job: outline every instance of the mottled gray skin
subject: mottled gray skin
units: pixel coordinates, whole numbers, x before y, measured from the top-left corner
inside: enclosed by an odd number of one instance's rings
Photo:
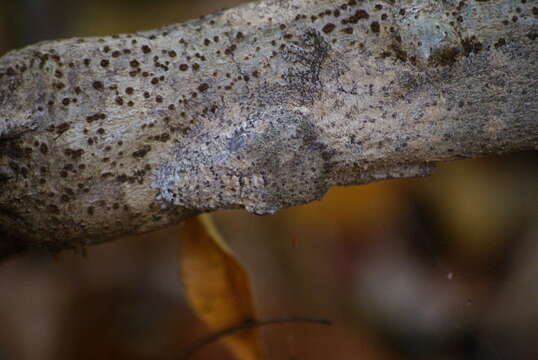
[[[538,148],[538,3],[531,0],[444,0],[366,1],[344,0],[275,0],[253,3],[182,24],[136,34],[46,42],[12,52],[0,58],[0,234],[0,254],[6,255],[32,248],[62,249],[105,240],[122,234],[148,231],[178,222],[192,214],[219,209],[242,208],[261,214],[273,213],[282,208],[320,199],[331,185],[362,184],[380,179],[429,175],[434,162]]]

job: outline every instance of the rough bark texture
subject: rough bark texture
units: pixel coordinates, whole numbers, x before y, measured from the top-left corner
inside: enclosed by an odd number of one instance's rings
[[[270,0],[253,3],[182,24],[136,34],[46,42],[9,53],[0,59],[0,233],[0,254],[5,255],[33,248],[59,249],[97,242],[127,233],[150,231],[181,220],[195,213],[219,209],[242,208],[260,214],[272,213],[282,208],[320,199],[331,185],[360,184],[380,179],[429,175],[434,162],[538,148],[538,4],[531,0],[413,0],[391,1],[319,0]]]

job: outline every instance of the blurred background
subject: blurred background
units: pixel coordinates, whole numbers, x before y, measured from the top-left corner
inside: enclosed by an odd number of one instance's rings
[[[259,217],[238,210],[215,213],[217,224],[250,273],[259,317],[265,319],[299,315],[331,319],[335,325],[327,327],[309,324],[284,324],[261,328],[268,359],[290,360],[331,359],[395,360],[404,359],[538,359],[538,154],[534,152],[487,159],[462,161],[441,165],[430,178],[387,181],[364,186],[331,189],[323,201],[290,209],[273,216]],[[45,254],[28,256],[0,264],[0,360],[127,359],[176,359],[181,349],[209,333],[187,306],[175,268],[179,226],[160,232],[121,240],[87,249],[85,253],[64,252],[55,258]],[[148,29],[189,19],[242,2],[238,0],[0,0],[0,54],[41,40],[79,36],[95,36]],[[192,359],[231,359],[225,348],[215,343],[200,350]]]

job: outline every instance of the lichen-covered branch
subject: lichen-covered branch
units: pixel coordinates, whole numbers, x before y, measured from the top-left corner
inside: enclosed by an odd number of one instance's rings
[[[5,255],[37,247],[60,249],[109,239],[122,234],[148,231],[175,223],[195,213],[219,209],[242,208],[261,214],[272,213],[282,208],[319,199],[331,185],[360,184],[381,179],[428,175],[434,162],[538,148],[538,3],[528,0],[401,0],[269,0],[249,4],[182,24],[134,34],[46,42],[11,52],[0,59],[0,233],[0,254]]]

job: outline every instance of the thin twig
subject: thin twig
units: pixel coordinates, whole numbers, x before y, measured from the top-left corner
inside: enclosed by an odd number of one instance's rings
[[[190,345],[184,349],[179,357],[180,360],[185,360],[203,347],[216,341],[225,336],[230,335],[238,331],[262,326],[279,324],[296,322],[313,323],[323,325],[332,325],[331,321],[326,319],[322,319],[302,317],[285,317],[287,318],[282,318],[263,320],[247,319],[236,325],[217,331],[202,339]]]

